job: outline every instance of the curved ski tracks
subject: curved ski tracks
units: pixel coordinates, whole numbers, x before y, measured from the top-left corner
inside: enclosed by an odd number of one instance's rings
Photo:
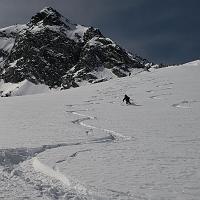
[[[19,198],[23,199],[24,198],[30,196],[37,199],[77,199],[81,200],[92,199],[109,199],[109,197],[114,197],[119,194],[116,192],[110,192],[106,189],[98,189],[94,187],[86,186],[82,184],[78,181],[71,177],[61,173],[57,170],[46,165],[40,162],[36,156],[41,153],[45,152],[47,150],[69,146],[88,144],[111,142],[131,140],[131,137],[125,136],[115,131],[104,128],[93,126],[86,123],[86,121],[93,120],[97,118],[79,113],[86,110],[79,110],[77,111],[67,111],[67,112],[80,117],[79,119],[73,121],[73,123],[90,130],[96,130],[107,133],[107,136],[95,138],[91,140],[81,141],[73,143],[63,143],[51,145],[44,145],[40,147],[34,148],[26,148],[0,149],[0,184],[6,185],[7,190],[9,194],[6,198],[10,199],[18,193],[21,193]],[[92,149],[85,149],[87,150],[78,151],[71,155],[70,158],[75,158],[78,154],[86,151],[90,151]],[[123,199],[129,199],[129,195],[125,195]],[[67,160],[63,159],[55,163],[56,164]],[[13,189],[14,187],[16,191],[14,195],[10,192],[15,190]],[[23,188],[23,192],[20,192],[20,188]],[[36,196],[31,196],[33,192]],[[20,185],[25,185],[22,187]],[[17,187],[19,184],[19,188]]]
[[[133,139],[131,138],[133,137],[126,136],[119,133],[115,131],[104,128],[94,126],[84,123],[84,121],[92,120],[96,120],[98,118],[90,116],[78,113],[79,112],[73,111],[66,111],[72,113],[74,115],[75,115],[79,116],[84,117],[73,121],[71,122],[76,123],[83,127],[94,130],[97,130],[105,132],[109,135],[107,136],[113,140],[111,141],[119,141],[123,140],[124,141]],[[86,109],[85,111],[87,111]]]

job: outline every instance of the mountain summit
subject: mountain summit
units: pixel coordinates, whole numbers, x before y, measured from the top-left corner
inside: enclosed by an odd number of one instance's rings
[[[64,18],[61,14],[54,9],[50,7],[45,7],[45,8],[41,10],[41,11],[31,18],[31,20],[29,24],[30,26],[34,26],[38,25],[42,23],[45,27],[45,25],[55,26],[53,25],[68,27],[67,25],[69,22],[69,20]]]
[[[0,29],[0,78],[5,83],[18,83],[27,80],[34,84],[44,84],[51,88],[57,88],[66,89],[72,87],[77,87],[85,83],[94,83],[104,81],[116,77],[122,77],[126,76],[135,68],[144,68],[148,62],[137,55],[132,55],[118,45],[110,39],[103,36],[99,29],[84,26],[72,23],[51,7],[46,7],[34,16],[31,19],[26,25],[16,25]]]

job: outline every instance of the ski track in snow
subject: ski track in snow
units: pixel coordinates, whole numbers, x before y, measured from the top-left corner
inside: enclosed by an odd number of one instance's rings
[[[96,130],[107,133],[109,135],[103,137],[72,143],[62,143],[51,145],[42,145],[41,147],[31,148],[20,148],[0,149],[0,168],[1,172],[0,179],[0,184],[7,184],[6,188],[8,192],[3,193],[4,196],[0,196],[2,198],[11,199],[10,192],[15,190],[12,188],[16,188],[17,193],[21,190],[16,185],[18,182],[20,186],[24,185],[22,193],[17,199],[24,199],[29,196],[33,197],[33,193],[35,193],[35,199],[80,199],[78,200],[87,199],[108,199],[108,196],[112,196],[112,199],[116,199],[120,196],[124,196],[124,199],[130,198],[130,194],[123,194],[120,192],[115,191],[111,191],[104,189],[100,191],[94,187],[92,189],[88,186],[85,186],[78,181],[70,177],[65,175],[58,171],[45,165],[38,160],[36,156],[41,153],[45,152],[47,150],[69,146],[81,145],[86,144],[90,144],[120,141],[124,141],[132,139],[131,137],[125,136],[112,130],[107,129],[89,125],[84,122],[90,120],[96,120],[96,117],[94,117],[79,113],[78,112],[88,111],[88,109],[81,110],[67,111],[67,112],[82,118],[73,121],[74,124],[77,124],[90,130]],[[86,149],[84,150],[77,151],[69,156],[68,159],[73,159],[79,154],[85,152],[93,150],[91,149]],[[58,160],[55,164],[67,161],[67,159],[61,159],[63,160]],[[73,107],[75,105],[66,105],[69,107]],[[32,190],[31,195],[28,193]]]
[[[163,99],[163,96],[168,96],[173,94],[169,93],[167,94],[162,94],[150,96],[151,99]]]
[[[72,159],[78,156],[78,154],[85,152],[89,152],[93,150],[91,149],[86,149],[84,150],[76,151],[76,152],[72,154],[68,157],[67,158],[56,161],[56,164],[68,161],[68,164],[71,160]]]
[[[163,91],[167,90],[171,90],[173,88],[169,87],[168,88],[164,88],[159,90],[146,90],[147,93],[151,93]]]
[[[159,92],[171,90],[173,88],[168,86],[175,84],[171,82],[168,83],[166,83],[154,86],[157,88],[160,88],[158,89],[154,89],[146,90],[147,93],[151,94]],[[165,99],[162,97],[167,96],[169,96],[173,94],[171,93],[162,93],[164,94],[160,94],[156,95],[156,94],[149,97],[149,98],[157,100],[155,99]],[[157,84],[159,82],[152,82],[153,84]]]
[[[182,108],[185,109],[183,108],[188,109],[193,107],[191,106],[195,103],[200,103],[200,101],[196,100],[188,101],[185,100],[179,103],[173,104],[172,107],[178,108]]]
[[[95,117],[90,116],[82,114],[81,114],[75,111],[66,111],[68,112],[72,113],[71,114],[83,117],[84,118],[77,119],[73,121],[71,122],[75,124],[79,124],[79,125],[89,129],[90,130],[97,130],[105,132],[108,134],[108,137],[100,138],[91,141],[101,142],[112,141],[118,141],[122,140],[124,141],[133,139],[131,138],[133,137],[126,136],[119,133],[115,131],[104,128],[102,128],[94,126],[84,123],[84,121],[93,120],[98,119]],[[86,109],[85,111],[87,111]]]
[[[155,86],[159,88],[161,87],[170,86],[168,85],[173,85],[175,83],[169,82],[171,83],[166,83],[159,85]]]

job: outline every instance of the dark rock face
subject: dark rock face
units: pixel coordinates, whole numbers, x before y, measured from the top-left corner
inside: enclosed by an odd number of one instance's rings
[[[84,35],[84,37],[83,38],[85,43],[90,40],[94,37],[103,37],[103,36],[100,31],[99,29],[96,29],[92,27],[88,28],[88,29]]]
[[[28,30],[23,35],[18,37],[11,53],[6,62],[5,66],[6,72],[3,77],[6,82],[12,82],[16,83],[27,79],[33,82],[38,83],[36,82],[43,83],[52,87],[61,85],[61,77],[72,67],[73,67],[79,57],[80,51],[79,45],[72,40],[70,40],[61,34],[59,34],[48,29],[42,31],[35,34],[31,34]],[[14,69],[10,64],[16,61]]]
[[[8,56],[8,53],[5,51],[1,49],[0,50],[0,57],[5,58]]]
[[[94,70],[95,71],[102,70],[100,69],[104,68],[112,69],[112,71],[116,76],[121,77],[127,76],[126,72],[127,73],[130,72],[131,67],[132,68],[141,68],[145,66],[141,64],[141,63],[130,58],[126,51],[112,42],[112,41],[106,38],[102,37],[94,37],[92,42],[91,39],[82,49],[79,60],[75,67],[71,72],[73,74],[77,74],[73,77],[78,79],[87,80],[96,79],[96,77],[92,77],[90,73]]]
[[[26,79],[36,84],[40,83],[48,85],[50,87],[61,87],[65,89],[72,87],[78,87],[81,81],[96,82],[101,82],[101,80],[106,80],[106,78],[102,78],[98,81],[98,72],[108,68],[112,73],[118,77],[122,77],[127,76],[131,69],[136,68],[144,68],[147,61],[137,56],[132,56],[119,46],[109,39],[104,37],[99,30],[92,27],[89,28],[70,23],[70,21],[64,18],[58,12],[51,8],[45,8],[40,12],[33,16],[25,28],[16,33],[12,33],[12,37],[16,39],[10,53],[5,52],[0,49],[0,57],[4,57],[4,63],[0,73],[2,79],[6,82],[16,83]],[[0,31],[0,38],[5,37],[4,33]]]

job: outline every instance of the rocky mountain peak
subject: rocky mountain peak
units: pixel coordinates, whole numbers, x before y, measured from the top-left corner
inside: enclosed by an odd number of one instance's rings
[[[0,33],[0,50],[0,81],[2,80],[6,83],[18,83],[27,80],[35,84],[44,84],[52,88],[61,87],[59,88],[66,89],[72,87],[77,87],[86,83],[95,83],[108,80],[115,77],[123,77],[129,75],[134,68],[145,68],[148,62],[135,54],[132,55],[118,45],[113,41],[102,34],[100,30],[92,27],[86,27],[82,25],[73,24],[54,9],[50,7],[46,7],[36,14],[26,25],[14,26],[2,29],[2,36]],[[6,38],[3,31],[16,33]]]
[[[33,26],[43,24],[44,26],[47,25],[54,26],[52,25],[63,26],[68,27],[69,22],[70,23],[68,19],[64,18],[60,13],[51,7],[46,7],[43,9],[31,18],[30,22],[28,24],[29,26]]]
[[[51,7],[45,7],[38,13],[44,13],[48,15],[56,15],[61,16],[61,14],[56,10]]]

